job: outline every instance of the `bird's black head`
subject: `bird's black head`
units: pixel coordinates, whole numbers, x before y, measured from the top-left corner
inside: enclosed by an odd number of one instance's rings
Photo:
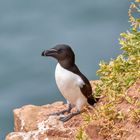
[[[48,50],[46,50],[42,52],[42,56],[49,56],[54,58],[57,59],[60,64],[64,67],[69,67],[73,65],[74,65],[75,61],[75,56],[73,51],[70,46],[64,44],[61,44],[57,45],[54,47]]]

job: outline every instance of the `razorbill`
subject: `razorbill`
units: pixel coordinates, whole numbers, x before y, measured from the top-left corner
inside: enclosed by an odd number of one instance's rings
[[[92,105],[97,102],[96,101],[93,97],[92,93],[92,89],[88,79],[82,74],[78,68],[75,63],[75,55],[73,51],[70,46],[63,44],[59,44],[49,50],[46,50],[42,52],[42,56],[47,56],[55,58],[58,62],[55,71],[55,77],[57,86],[61,93],[67,101],[68,105],[68,109],[67,110],[59,111],[61,112],[52,113],[53,115],[56,114],[56,115],[63,114],[66,112],[70,113],[66,116],[62,117],[60,117],[60,120],[64,122],[68,120],[74,116],[80,113],[82,109],[85,105]],[[73,113],[71,113],[70,112],[73,106],[76,106],[77,111]]]

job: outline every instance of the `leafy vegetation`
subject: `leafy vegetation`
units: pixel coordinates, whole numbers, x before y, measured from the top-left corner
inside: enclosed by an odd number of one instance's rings
[[[121,46],[121,50],[123,50],[123,53],[120,55],[114,60],[112,60],[108,63],[106,63],[103,61],[98,65],[100,65],[100,69],[97,71],[97,75],[100,76],[101,83],[97,85],[96,94],[98,95],[102,95],[102,91],[104,91],[104,94],[108,96],[109,97],[109,101],[116,101],[116,98],[124,96],[124,92],[140,77],[140,29],[140,19],[138,18],[134,18],[132,15],[132,9],[136,9],[139,13],[140,11],[140,9],[135,5],[137,4],[132,3],[129,10],[130,21],[132,26],[132,28],[131,30],[124,33],[120,33],[121,37],[119,40]]]
[[[84,130],[85,129],[81,127],[78,132],[76,136],[76,139],[81,140],[88,140],[88,138]]]
[[[100,105],[96,106],[95,110],[93,111],[94,113],[87,115],[87,113],[84,117],[85,121],[87,125],[91,123],[92,121],[96,121],[100,120],[99,129],[99,135],[100,135],[104,138],[116,139],[120,139],[126,132],[121,125],[119,126],[115,124],[118,122],[122,122],[126,119],[132,120],[135,124],[136,123],[140,122],[140,101],[133,98],[128,95],[127,94],[127,89],[135,83],[140,77],[140,18],[135,17],[134,14],[135,13],[139,14],[140,10],[140,0],[135,0],[135,2],[131,3],[130,7],[128,11],[129,19],[130,24],[131,22],[131,28],[130,30],[120,34],[121,38],[120,37],[119,42],[121,46],[122,54],[120,54],[117,58],[113,60],[113,59],[108,63],[103,61],[99,63],[100,68],[97,72],[97,74],[100,78],[100,82],[96,84],[95,94],[94,95],[96,99],[98,97],[103,98],[104,102]],[[129,110],[129,111],[128,115],[118,109],[118,104],[119,104],[124,101],[130,104],[135,105],[135,109]],[[85,128],[81,128],[79,132],[79,137],[76,138],[80,140],[84,139],[85,133],[83,132]]]

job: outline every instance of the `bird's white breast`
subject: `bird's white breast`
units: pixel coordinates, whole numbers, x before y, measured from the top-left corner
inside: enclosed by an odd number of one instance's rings
[[[65,98],[66,99],[71,103],[75,105],[76,105],[77,109],[81,110],[82,106],[86,104],[87,103],[87,99],[85,97],[81,92],[80,87],[81,87],[85,84],[83,80],[82,81],[81,77],[70,71],[66,69],[65,69],[58,63],[56,67],[55,73],[55,77],[57,85],[60,91]]]

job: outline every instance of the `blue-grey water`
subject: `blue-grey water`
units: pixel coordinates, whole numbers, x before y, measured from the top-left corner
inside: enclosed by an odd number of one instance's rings
[[[96,71],[99,67],[98,64],[102,59],[107,61],[111,58],[115,58],[120,53],[118,41],[119,35],[122,32],[127,30],[129,26],[127,12],[129,7],[130,1],[126,0],[54,0],[1,0],[0,3],[0,140],[4,140],[7,133],[13,130],[13,109],[29,104],[41,105],[53,102],[59,100],[64,100],[64,98],[60,95],[55,83],[54,74],[56,62],[52,59],[41,57],[41,52],[45,49],[50,48],[59,43],[65,43],[71,45],[76,54],[76,60],[77,64],[83,73],[90,79],[97,79]]]

